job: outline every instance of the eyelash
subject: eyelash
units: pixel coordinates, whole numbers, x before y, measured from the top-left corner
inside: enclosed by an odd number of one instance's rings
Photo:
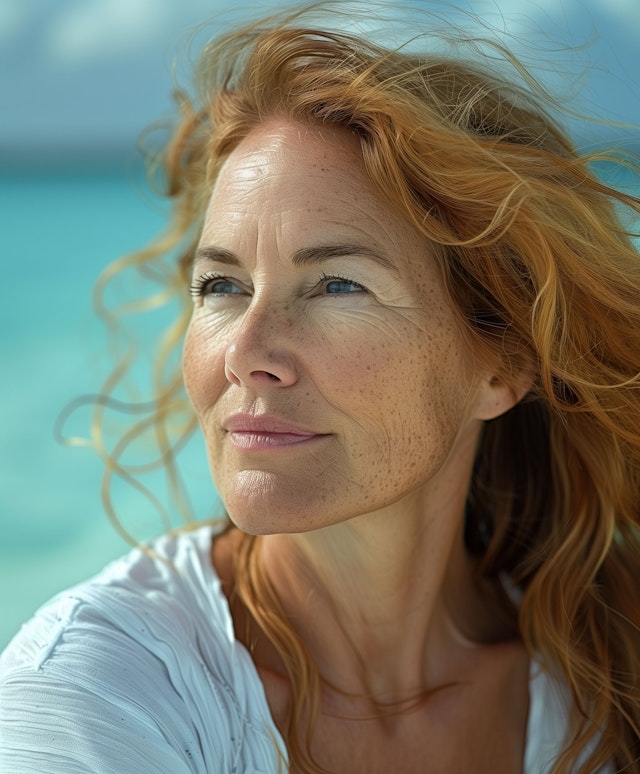
[[[214,280],[222,280],[227,279],[224,275],[213,272],[208,272],[194,279],[189,286],[189,291],[192,297],[196,298],[204,295],[204,291],[208,283]]]
[[[208,272],[194,279],[190,284],[189,289],[190,295],[195,298],[203,296],[206,287],[211,281],[220,280],[232,281],[224,275],[214,272]],[[319,283],[338,282],[342,282],[353,286],[363,291],[367,290],[363,285],[342,275],[334,274],[330,275],[323,273],[319,279]]]

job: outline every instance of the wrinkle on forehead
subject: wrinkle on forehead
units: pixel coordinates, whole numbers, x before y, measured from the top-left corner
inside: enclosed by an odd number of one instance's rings
[[[231,153],[222,166],[219,178],[223,176],[225,171],[231,163],[234,167],[234,177],[241,176],[244,181],[257,181],[268,174],[267,164],[282,161],[285,151],[298,150],[303,153],[318,156],[315,161],[320,164],[323,160],[335,160],[336,155],[344,154],[360,162],[362,158],[359,143],[356,137],[345,128],[329,126],[315,126],[285,119],[273,118],[253,128]],[[311,138],[327,143],[323,153],[319,155],[317,145],[309,143]]]

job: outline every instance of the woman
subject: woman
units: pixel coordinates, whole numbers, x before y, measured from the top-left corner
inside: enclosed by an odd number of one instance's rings
[[[2,718],[3,771],[322,772],[640,772],[638,483],[640,472],[640,261],[621,218],[640,203],[598,181],[531,89],[454,58],[386,51],[362,39],[306,26],[304,12],[234,32],[207,47],[199,69],[200,103],[181,99],[182,118],[164,154],[174,216],[171,234],[137,259],[150,262],[180,244],[174,288],[190,285],[193,302],[183,356],[184,382],[205,439],[213,477],[231,521],[163,538],[44,607],[3,655]],[[165,439],[177,388],[172,381],[158,397],[157,434]]]

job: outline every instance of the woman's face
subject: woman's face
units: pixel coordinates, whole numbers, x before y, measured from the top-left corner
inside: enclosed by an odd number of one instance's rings
[[[205,437],[215,484],[233,522],[250,533],[294,532],[320,528],[444,487],[467,487],[456,471],[456,455],[472,457],[481,420],[487,416],[487,396],[456,318],[445,297],[429,244],[414,228],[393,212],[372,186],[364,171],[357,140],[347,130],[309,127],[274,120],[255,129],[227,158],[213,190],[193,270],[194,311],[184,350],[184,378]]]

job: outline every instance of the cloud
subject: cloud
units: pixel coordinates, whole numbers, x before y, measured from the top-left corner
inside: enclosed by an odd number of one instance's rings
[[[131,55],[147,47],[156,40],[162,39],[165,32],[170,26],[176,7],[168,0],[82,0],[78,2],[68,2],[53,20],[47,32],[46,45],[51,56],[58,62],[74,65],[90,60],[107,59],[114,56]]]
[[[617,22],[629,32],[640,33],[640,2],[637,0],[591,0],[591,5]]]
[[[21,2],[8,2],[0,3],[0,41],[4,42],[16,39],[20,34],[29,24],[38,11],[36,3],[31,0],[24,0]]]

